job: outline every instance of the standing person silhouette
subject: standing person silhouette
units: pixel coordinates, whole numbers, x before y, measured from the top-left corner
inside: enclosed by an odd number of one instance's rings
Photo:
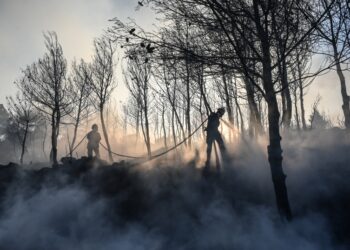
[[[221,134],[218,129],[220,124],[220,119],[224,114],[226,109],[222,107],[217,110],[217,112],[214,112],[209,115],[208,119],[208,123],[206,128],[207,134],[206,140],[207,146],[207,159],[205,165],[205,169],[208,170],[210,166],[210,162],[213,143],[216,141],[218,144],[220,149],[221,155],[222,155],[224,160],[226,155],[226,148]]]
[[[93,151],[95,154],[96,158],[100,158],[99,148],[99,144],[101,140],[101,137],[99,131],[98,133],[98,128],[97,124],[93,124],[92,127],[92,131],[89,132],[86,137],[87,137],[88,141],[87,147],[88,151],[88,157],[91,158],[93,157]]]

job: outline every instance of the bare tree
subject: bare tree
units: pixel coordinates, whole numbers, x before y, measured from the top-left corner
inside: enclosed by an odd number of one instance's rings
[[[24,155],[26,150],[26,146],[28,134],[37,124],[35,123],[39,121],[40,116],[34,106],[22,95],[18,93],[15,98],[11,97],[7,97],[8,107],[7,109],[9,113],[11,121],[16,123],[18,128],[21,139],[21,150],[20,163],[23,164]]]
[[[293,67],[289,68],[292,75],[292,79],[289,83],[291,86],[292,91],[294,96],[294,100],[295,118],[297,124],[297,128],[305,130],[307,129],[304,98],[305,94],[305,89],[312,84],[318,74],[310,74],[311,64],[311,54],[308,48],[302,48],[297,50],[293,53],[293,57],[295,62]],[[300,112],[298,111],[300,107]]]
[[[109,39],[103,37],[95,40],[94,45],[95,52],[91,66],[91,76],[89,85],[93,94],[93,104],[100,114],[100,120],[102,127],[104,138],[107,145],[108,151],[109,159],[112,163],[113,159],[110,143],[109,141],[107,128],[105,122],[104,114],[106,106],[116,85],[114,77],[115,58],[114,58],[116,50],[112,43]]]
[[[319,12],[326,12],[325,20],[321,25],[317,27],[318,35],[321,39],[319,49],[326,48],[326,50],[319,51],[319,53],[327,56],[335,65],[335,69],[339,78],[341,90],[342,102],[343,100],[342,108],[345,120],[345,127],[350,130],[350,99],[347,92],[346,80],[344,73],[344,67],[343,63],[349,60],[350,56],[350,23],[348,1],[346,0],[336,0],[332,8],[328,8],[332,0],[321,0],[317,2],[318,6],[314,8],[317,16]]]
[[[69,95],[71,92],[68,81],[66,81],[66,75],[67,65],[66,60],[63,55],[63,51],[61,46],[58,41],[56,32],[49,32],[44,34],[45,44],[47,51],[41,59],[29,66],[24,71],[25,77],[16,83],[27,100],[41,112],[50,117],[51,123],[51,157],[50,157],[55,167],[58,163],[57,158],[57,141],[60,130],[61,119],[71,112],[71,102]]]
[[[154,76],[156,80],[157,87],[162,90],[161,95],[167,97],[162,100],[168,102],[171,108],[171,125],[174,143],[176,144],[176,126],[179,126],[181,133],[180,137],[184,138],[186,133],[184,125],[182,119],[181,121],[180,113],[178,109],[179,101],[177,97],[180,95],[180,88],[179,84],[180,80],[179,73],[180,69],[179,68],[180,63],[172,51],[166,48],[160,48],[159,59],[154,62],[158,64],[154,68]],[[164,37],[171,37],[170,35],[166,36],[163,34]]]
[[[151,64],[148,58],[147,59],[147,54],[143,51],[131,51],[129,54],[127,70],[127,73],[130,79],[129,81],[127,78],[126,83],[128,88],[132,96],[135,100],[137,104],[138,108],[138,112],[140,112],[140,122],[145,144],[147,149],[148,156],[151,157],[151,149],[150,128],[150,124],[149,120],[150,114],[150,108],[149,83],[151,76]]]
[[[71,82],[72,89],[71,90],[72,103],[74,104],[74,108],[70,116],[73,121],[74,128],[72,141],[69,144],[70,156],[72,157],[73,150],[75,146],[77,135],[78,128],[82,121],[86,119],[91,115],[92,111],[90,108],[91,106],[91,99],[89,98],[91,93],[91,89],[89,84],[90,82],[92,72],[91,72],[87,63],[82,60],[78,65],[74,60],[72,67],[72,73],[69,79]]]

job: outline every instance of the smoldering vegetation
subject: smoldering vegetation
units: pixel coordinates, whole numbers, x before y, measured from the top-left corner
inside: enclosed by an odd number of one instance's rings
[[[301,134],[292,134],[284,135],[284,163],[290,200],[294,215],[293,221],[289,223],[281,222],[276,208],[269,166],[266,160],[266,148],[247,139],[241,141],[220,175],[214,174],[204,178],[195,159],[181,165],[159,163],[155,162],[152,168],[122,162],[109,165],[102,161],[92,161],[85,158],[78,160],[66,160],[57,168],[43,168],[35,170],[15,165],[1,166],[0,175],[1,212],[0,223],[0,249],[181,249],[318,249],[348,249],[350,234],[350,193],[349,176],[350,148],[348,135],[339,130],[315,130]]]

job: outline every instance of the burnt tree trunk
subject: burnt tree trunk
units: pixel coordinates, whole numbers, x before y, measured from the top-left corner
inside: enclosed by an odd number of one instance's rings
[[[288,79],[286,62],[286,58],[284,56],[283,59],[281,63],[282,84],[282,94],[283,104],[284,110],[283,108],[282,122],[284,126],[284,128],[290,128],[291,121],[292,117],[292,100],[289,87]]]
[[[300,103],[301,121],[303,130],[306,130],[307,128],[305,114],[304,96],[304,88],[302,78],[302,72],[301,65],[300,61],[299,54],[297,54],[297,64],[298,78],[299,96]]]
[[[57,111],[55,110],[54,110],[51,116],[51,125],[52,129],[51,134],[51,150],[50,159],[53,164],[54,167],[58,165],[57,156],[57,130],[58,130],[57,126],[56,115]]]
[[[172,109],[171,122],[171,126],[173,137],[173,144],[175,145],[177,144],[176,135],[175,120],[175,113],[174,109]]]
[[[70,157],[73,157],[73,150],[75,145],[77,134],[78,129],[80,121],[81,104],[79,103],[78,111],[78,115],[76,121],[74,125],[74,129],[72,141],[70,145]]]
[[[336,47],[334,47],[336,63],[336,71],[340,81],[341,93],[343,104],[342,103],[342,108],[344,116],[345,125],[346,129],[350,129],[350,112],[349,101],[349,97],[347,93],[346,82],[344,74],[340,64],[338,53]]]
[[[145,127],[145,139],[147,150],[148,156],[151,157],[151,152],[150,137],[149,126],[148,109],[147,99],[147,95],[145,93],[144,98],[144,109]]]
[[[113,158],[110,144],[108,136],[107,130],[104,119],[104,108],[101,104],[100,109],[100,119],[102,127],[104,137],[108,151],[109,161],[112,162],[114,161]]]
[[[45,152],[46,146],[45,148],[47,133],[47,124],[45,120],[45,126],[44,124],[45,128],[43,138],[42,145],[43,155],[46,161],[47,158],[46,151]]]
[[[164,145],[166,149],[167,147],[167,135],[165,121],[165,108],[164,103],[163,101],[162,110],[162,125],[164,140]]]
[[[295,88],[294,91],[294,104],[295,114],[295,118],[298,131],[299,130],[301,129],[299,115],[298,107],[297,92],[297,88]]]
[[[225,101],[227,112],[229,121],[233,126],[234,124],[234,117],[232,108],[231,99],[229,92],[229,89],[226,76],[224,70],[222,66],[222,77],[224,85]]]
[[[190,86],[190,73],[189,64],[187,60],[186,61],[186,109],[185,113],[187,129],[188,142],[188,146],[191,147],[191,136],[190,138],[191,130],[191,119],[190,115],[191,105]]]
[[[286,184],[285,185],[286,176],[283,171],[282,164],[283,156],[282,158],[281,138],[279,128],[279,123],[280,115],[277,102],[276,95],[273,85],[272,77],[271,62],[269,51],[268,41],[263,40],[262,44],[264,56],[263,67],[263,78],[264,86],[266,93],[266,99],[268,107],[269,139],[269,146],[267,147],[268,153],[268,158],[270,165],[271,172],[276,198],[277,206],[281,217],[291,221],[292,215],[290,207],[289,202]]]
[[[239,116],[240,120],[240,121],[241,132],[243,135],[245,126],[244,123],[243,114],[239,103],[238,100],[238,94],[237,85],[235,85],[235,88],[234,99],[237,111],[237,116],[238,116]],[[239,123],[238,117],[237,118],[237,126]]]
[[[20,163],[23,164],[23,160],[24,156],[26,143],[27,137],[29,126],[29,121],[26,121],[25,129],[23,138],[22,143],[21,155],[20,159]]]
[[[255,21],[262,53],[263,81],[263,86],[266,94],[265,98],[268,106],[269,140],[269,144],[267,148],[270,167],[272,178],[276,199],[277,207],[282,218],[288,220],[292,220],[292,213],[290,208],[286,184],[285,185],[286,176],[283,171],[282,164],[283,156],[282,158],[281,138],[279,129],[279,120],[280,116],[272,75],[271,59],[270,48],[269,31],[265,29],[263,25],[260,21],[259,2],[255,0],[253,2]]]

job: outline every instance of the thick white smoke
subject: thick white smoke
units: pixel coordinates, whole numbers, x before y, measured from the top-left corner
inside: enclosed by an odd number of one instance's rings
[[[317,131],[299,135],[293,134],[283,135],[284,163],[290,200],[295,219],[290,223],[282,223],[277,212],[269,169],[264,148],[248,140],[241,143],[233,155],[234,159],[220,175],[204,179],[193,162],[183,166],[171,166],[161,165],[147,170],[118,165],[89,169],[84,169],[77,163],[59,170],[19,171],[6,189],[6,194],[2,195],[0,225],[0,249],[170,249],[276,249],[293,250],[346,249],[349,242],[349,230],[350,187],[348,180],[350,176],[349,161],[350,163],[349,144],[345,134],[341,131]]]

